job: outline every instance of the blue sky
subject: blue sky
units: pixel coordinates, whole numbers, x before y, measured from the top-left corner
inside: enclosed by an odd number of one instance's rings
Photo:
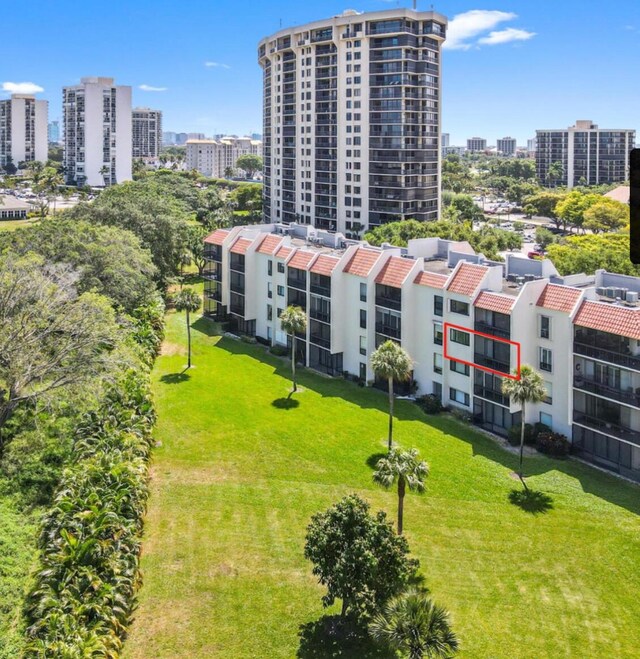
[[[90,75],[111,76],[134,87],[134,103],[164,110],[164,129],[209,134],[261,132],[261,72],[256,60],[256,44],[261,38],[283,27],[340,14],[346,7],[368,12],[396,6],[411,6],[411,2],[377,0],[233,2],[229,0],[112,0],[106,2],[67,0],[36,0],[28,3],[9,2],[3,9],[3,22],[17,36],[0,64],[0,97],[6,97],[15,84],[29,82],[45,90],[38,96],[50,100],[50,118],[60,117],[61,87]],[[449,45],[443,54],[443,130],[451,134],[452,144],[462,144],[469,136],[480,135],[494,145],[496,137],[515,136],[521,145],[539,128],[567,127],[577,119],[591,119],[602,127],[634,128],[640,132],[640,0],[617,0],[609,5],[597,0],[507,0],[483,1],[453,0],[432,5],[451,20]],[[428,10],[432,4],[419,0],[418,9]],[[142,87],[165,90],[143,91]]]

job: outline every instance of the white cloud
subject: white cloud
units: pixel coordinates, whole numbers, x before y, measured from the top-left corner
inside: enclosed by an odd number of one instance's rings
[[[31,82],[22,82],[18,83],[12,82],[2,82],[2,91],[17,94],[33,94],[45,91],[41,86]]]
[[[495,45],[507,43],[514,41],[524,41],[532,38],[537,33],[515,28],[508,28],[498,31],[492,31],[489,35],[478,40],[478,44],[489,45]]]
[[[491,10],[472,10],[454,16],[452,20],[448,23],[447,34],[447,38],[443,45],[443,48],[450,49],[455,49],[468,50],[473,44],[468,42],[480,34],[495,27],[500,23],[514,19],[518,16],[514,13]]]
[[[213,61],[207,61],[204,63],[205,67],[214,68],[219,68],[228,69],[232,68],[230,66],[226,64]]]
[[[139,87],[140,90],[148,92],[162,92],[167,91],[168,88],[164,87],[160,87],[152,86],[145,84],[141,84]]]

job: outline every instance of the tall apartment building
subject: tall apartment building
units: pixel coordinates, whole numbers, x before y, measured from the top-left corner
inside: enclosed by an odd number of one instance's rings
[[[264,213],[266,221],[299,221],[325,229],[350,232],[355,224],[367,227],[407,218],[430,220],[438,217],[439,199],[441,107],[440,53],[448,20],[440,14],[401,8],[362,14],[349,10],[339,16],[282,30],[260,41],[257,55],[264,74]]]
[[[487,148],[487,140],[483,138],[477,137],[473,137],[468,139],[467,140],[467,151],[472,152],[484,152]]]
[[[186,141],[186,166],[188,170],[194,169],[208,177],[220,178],[225,176],[225,172],[228,168],[235,169],[238,158],[243,155],[250,154],[262,156],[262,142],[246,137],[224,137],[220,139],[205,140],[195,139]]]
[[[80,84],[63,88],[64,163],[67,183],[102,187],[131,180],[132,160],[132,119],[130,86],[115,85],[113,78],[101,77],[86,77],[81,79]]]
[[[163,141],[163,145],[168,146],[177,144],[176,143],[176,133],[172,131],[164,131],[162,137]]]
[[[445,148],[450,146],[450,134],[448,133],[442,133],[441,138],[441,148]]]
[[[8,99],[0,101],[0,167],[12,162],[16,166],[21,162],[46,161],[48,156],[48,141],[47,136],[48,114],[48,102],[44,100],[36,100],[33,95],[14,94]]]
[[[268,224],[217,230],[205,239],[205,313],[218,320],[232,320],[236,332],[253,336],[265,344],[291,345],[278,316],[290,303],[302,307],[307,315],[307,331],[297,340],[299,362],[330,375],[350,374],[370,383],[376,378],[370,366],[370,354],[387,338],[399,342],[411,355],[419,394],[434,393],[448,406],[467,412],[475,423],[501,435],[520,422],[522,410],[501,393],[502,380],[523,364],[530,364],[543,374],[547,396],[543,402],[526,406],[526,422],[541,422],[572,439],[574,451],[585,459],[640,481],[640,279],[598,271],[595,276],[577,275],[562,278],[549,260],[537,261],[510,254],[505,263],[492,262],[475,253],[468,243],[431,238],[409,241],[408,248],[376,247],[303,224]]]
[[[162,146],[162,111],[139,107],[132,110],[132,158],[142,158],[157,159],[160,154]]]
[[[571,188],[577,185],[594,185],[621,182],[628,178],[630,151],[634,148],[635,138],[635,131],[631,129],[601,129],[590,120],[578,120],[575,124],[567,129],[536,130],[536,166],[538,178],[543,185],[564,185]],[[549,176],[550,167],[556,163],[560,163],[562,169],[560,177]]]
[[[537,138],[532,138],[527,140],[527,151],[529,156],[531,157],[535,157],[537,149]]]
[[[516,154],[517,147],[515,138],[507,137],[502,138],[498,138],[497,141],[496,149],[498,153],[508,157],[515,156]]]
[[[60,121],[54,120],[48,123],[47,138],[48,136],[48,143],[57,145],[61,143]]]

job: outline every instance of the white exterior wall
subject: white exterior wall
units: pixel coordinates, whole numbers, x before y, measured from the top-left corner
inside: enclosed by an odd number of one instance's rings
[[[42,100],[36,100],[32,95],[14,94],[10,99],[0,101],[0,165],[6,164],[10,159],[16,167],[20,162],[31,162],[35,161],[46,162],[48,158],[48,101]]]

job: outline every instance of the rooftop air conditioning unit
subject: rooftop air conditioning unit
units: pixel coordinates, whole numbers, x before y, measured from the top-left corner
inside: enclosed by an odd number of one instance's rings
[[[524,283],[525,282],[525,278],[523,276],[519,276],[517,277],[516,278],[516,283],[518,286],[522,286]]]
[[[530,282],[535,280],[535,276],[532,274],[525,274],[524,277],[525,282]]]
[[[639,297],[639,296],[638,292],[632,291],[627,291],[626,296],[626,302],[630,304],[637,305]]]

